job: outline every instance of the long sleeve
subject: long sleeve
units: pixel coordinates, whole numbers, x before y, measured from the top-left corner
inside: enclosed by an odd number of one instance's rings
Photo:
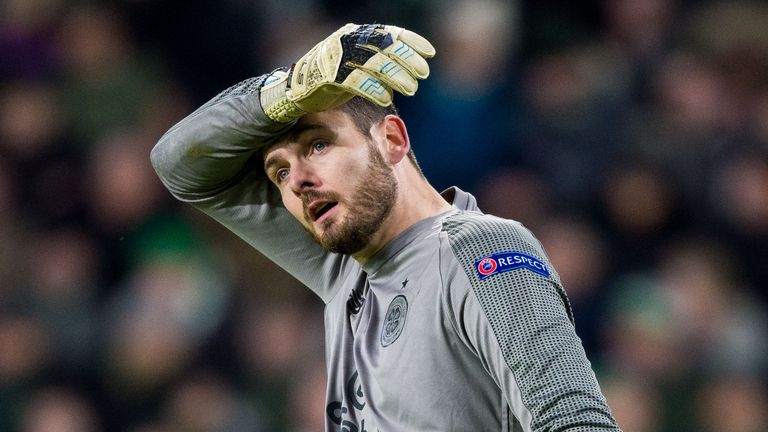
[[[515,222],[484,215],[465,213],[450,218],[444,223],[445,244],[441,272],[445,281],[447,301],[458,336],[478,357],[500,389],[517,423],[527,432],[562,431],[619,431],[606,403],[573,325],[569,302],[557,276],[539,243],[530,232]]]
[[[326,302],[334,295],[337,279],[343,277],[345,268],[354,265],[350,258],[328,252],[321,248],[282,205],[279,192],[266,178],[263,172],[260,150],[274,142],[279,134],[290,128],[291,124],[276,123],[267,118],[260,104],[258,90],[264,76],[246,80],[226,90],[182,120],[163,135],[151,152],[151,161],[162,182],[177,199],[192,204],[221,223],[310,288]]]

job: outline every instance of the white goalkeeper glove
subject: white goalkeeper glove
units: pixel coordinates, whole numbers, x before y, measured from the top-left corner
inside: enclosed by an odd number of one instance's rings
[[[391,105],[393,89],[407,96],[414,95],[418,87],[417,79],[425,79],[429,74],[429,67],[425,59],[434,56],[436,50],[426,39],[411,31],[395,26],[370,24],[366,25],[347,24],[316,45],[291,68],[274,71],[263,83],[260,93],[261,104],[268,117],[277,122],[288,122],[309,112],[317,112],[335,108],[357,95],[382,106]]]

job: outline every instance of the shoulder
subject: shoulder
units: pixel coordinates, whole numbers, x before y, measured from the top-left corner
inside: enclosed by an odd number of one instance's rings
[[[452,249],[457,250],[468,250],[469,252],[488,253],[498,246],[513,246],[523,251],[543,253],[541,245],[531,231],[517,221],[471,211],[462,211],[446,218],[443,223],[442,230],[446,235]]]
[[[554,280],[559,282],[559,278],[552,267],[542,245],[530,230],[517,221],[497,217],[476,212],[460,212],[445,219],[442,228],[447,247],[471,280],[481,279],[512,270],[529,270],[531,274]]]
[[[486,311],[510,302],[516,304],[524,299],[523,303],[545,299],[549,301],[540,304],[557,304],[572,322],[570,303],[562,286],[559,275],[553,267],[541,244],[531,231],[519,222],[474,212],[460,212],[445,219],[443,224],[442,233],[444,240],[443,253],[450,255],[444,259],[442,271],[451,277],[451,282],[461,281],[466,290],[474,293]],[[447,291],[452,292],[457,287],[450,287]]]

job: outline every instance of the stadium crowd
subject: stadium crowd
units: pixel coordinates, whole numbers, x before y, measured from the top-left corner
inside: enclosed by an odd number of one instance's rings
[[[431,75],[414,98],[396,98],[421,165],[438,190],[454,184],[476,195],[483,211],[522,221],[540,237],[572,300],[578,330],[617,420],[626,432],[761,432],[768,422],[768,6],[761,1],[594,0],[584,2],[483,0],[442,1],[248,0],[116,0],[112,1],[6,0],[0,3],[0,430],[26,432],[322,431],[325,377],[321,301],[233,235],[189,207],[173,201],[149,166],[149,150],[166,129],[226,86],[292,62],[344,22],[384,22],[408,27],[428,37],[437,48]]]

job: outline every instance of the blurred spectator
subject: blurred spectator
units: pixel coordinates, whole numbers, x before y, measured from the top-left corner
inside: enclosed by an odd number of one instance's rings
[[[163,413],[161,422],[164,430],[171,432],[237,432],[246,430],[255,432],[266,431],[256,411],[256,407],[242,397],[233,387],[229,385],[217,374],[204,373],[189,378],[173,389]]]
[[[271,31],[265,33],[259,47],[254,53],[254,59],[262,64],[269,70],[283,66],[288,66],[294,63],[315,44],[337,29],[319,1],[309,0],[304,0],[288,3],[277,0],[266,0],[259,8],[258,12],[266,21]],[[355,2],[351,2],[347,7],[351,8],[356,6]],[[294,30],[298,28],[302,29],[301,33]]]
[[[731,108],[720,76],[706,60],[691,52],[677,52],[665,58],[652,79],[648,106],[635,113],[627,130],[627,154],[650,161],[670,174],[687,201],[698,207],[706,197],[706,182],[711,172],[727,152],[727,136],[724,131],[725,122],[724,116]]]
[[[604,318],[602,310],[607,273],[611,265],[611,259],[607,252],[607,246],[595,228],[588,223],[573,216],[562,215],[552,217],[539,226],[536,233],[567,291],[573,312],[576,329],[590,358],[597,354],[598,336],[596,330],[599,324]]]
[[[163,84],[160,68],[135,49],[131,35],[118,11],[102,5],[91,4],[83,6],[75,6],[64,16],[57,39],[57,47],[64,73],[61,85],[64,103],[69,107],[69,128],[80,146],[89,146],[109,133],[136,126],[139,122],[144,101]]]
[[[160,210],[159,204],[165,199],[162,189],[146,156],[153,143],[152,139],[138,132],[114,133],[99,141],[97,147],[91,152],[87,181],[87,191],[89,198],[90,215],[96,224],[96,228],[107,234],[125,233],[145,222]]]
[[[665,170],[654,164],[636,160],[632,162],[615,162],[611,169],[603,173],[597,212],[597,216],[605,231],[613,249],[622,252],[613,261],[614,271],[621,272],[644,270],[653,263],[660,248],[671,234],[689,228],[684,208],[675,183],[669,176]]]
[[[691,367],[696,358],[688,355],[684,341],[675,327],[672,308],[662,289],[650,275],[636,274],[619,278],[611,293],[607,306],[608,313],[605,321],[601,323],[602,343],[601,371],[608,379],[610,396],[617,400],[620,415],[627,424],[619,423],[623,427],[628,428],[639,423],[639,427],[652,427],[656,430],[667,432],[689,430],[694,418],[690,405],[695,389],[690,381]],[[618,384],[638,382],[651,390],[644,394],[610,394],[610,384],[618,380]],[[646,409],[657,417],[645,420],[636,418],[633,412],[627,413],[624,398],[640,397],[638,410]],[[654,401],[643,401],[642,397],[655,397]],[[621,388],[612,390],[620,392]]]
[[[131,37],[133,51],[151,59],[151,63],[171,73],[174,79],[187,91],[195,107],[210,99],[222,89],[239,81],[257,71],[268,70],[291,63],[275,64],[269,60],[277,51],[285,37],[305,39],[301,35],[309,35],[309,27],[322,18],[313,10],[305,11],[303,6],[307,3],[316,3],[316,0],[283,2],[272,0],[246,1],[240,0],[197,0],[193,2],[182,0],[145,0],[135,1],[108,2],[113,6],[118,4],[122,24]],[[289,13],[272,20],[268,18],[275,6]],[[307,50],[313,45],[310,41],[304,40]]]
[[[51,78],[56,76],[55,55],[52,44],[55,37],[56,16],[61,12],[64,1],[60,0],[5,0],[0,5],[0,78],[5,79],[32,78],[32,79]]]
[[[624,431],[641,432],[656,432],[661,430],[661,410],[659,404],[660,398],[655,387],[647,385],[640,380],[631,378],[614,378],[606,377],[601,386],[608,403],[619,425]]]
[[[679,337],[678,342],[685,346],[689,367],[705,373],[720,374],[724,373],[758,375],[768,372],[768,316],[760,304],[743,285],[740,275],[743,270],[733,258],[734,254],[723,245],[709,240],[701,240],[693,238],[674,243],[663,256],[659,267],[659,283],[670,305],[674,328]]]
[[[26,407],[30,393],[34,392],[47,367],[51,366],[51,361],[49,356],[51,340],[42,325],[35,319],[18,314],[10,314],[0,309],[0,414],[0,429],[5,430],[12,430],[17,427],[19,419]]]
[[[676,382],[685,372],[685,364],[688,359],[683,356],[677,333],[674,327],[671,307],[659,286],[652,277],[643,274],[624,275],[615,282],[607,302],[609,314],[601,324],[604,370],[609,371],[621,376],[640,380],[648,385],[657,386],[671,382]]]
[[[293,384],[291,389],[289,405],[291,414],[291,418],[289,432],[310,432],[324,429],[324,421],[326,408],[325,404],[327,379],[325,369],[309,365],[299,376],[293,379]]]
[[[41,233],[35,236],[36,247],[31,251],[25,270],[27,277],[25,282],[26,290],[23,294],[27,299],[25,302],[30,314],[42,324],[50,336],[50,350],[48,354],[62,370],[73,374],[81,372],[82,364],[86,363],[92,358],[96,345],[98,308],[96,303],[98,291],[97,251],[95,245],[85,232],[75,229],[63,229]]]
[[[121,407],[115,414],[118,420],[143,420],[154,411],[144,406],[147,401],[162,396],[165,388],[179,378],[187,368],[192,366],[210,337],[215,334],[225,318],[231,293],[226,276],[216,265],[216,260],[188,227],[178,220],[158,220],[147,226],[132,242],[134,264],[130,276],[110,299],[101,319],[105,330],[103,352],[104,368],[103,372],[110,396]]]
[[[768,304],[768,266],[764,266],[768,259],[768,147],[762,151],[755,152],[745,151],[724,160],[713,174],[710,199],[711,209],[720,231],[726,234],[731,243],[731,247],[741,255],[740,260],[744,269],[745,278],[762,297],[765,303]]]
[[[16,192],[8,164],[0,157],[0,281],[0,309],[7,304],[12,293],[16,289],[22,274],[18,261],[21,247],[24,242],[24,232],[18,220],[16,198]]]
[[[51,337],[37,320],[26,316],[14,316],[7,313],[0,317],[0,364],[0,385],[4,388],[13,386],[17,384],[25,384],[40,376],[50,360],[50,351]]]
[[[40,82],[19,80],[8,83],[5,87],[0,100],[0,136],[3,149],[20,160],[26,160],[45,155],[51,146],[58,144],[57,140],[64,124],[54,87]]]
[[[628,109],[625,98],[631,90],[626,61],[619,53],[598,45],[583,45],[534,58],[527,63],[523,73],[524,94],[529,111],[526,115],[523,156],[525,161],[542,174],[552,186],[553,195],[561,207],[575,209],[588,205],[594,190],[598,187],[601,173],[607,169],[624,147],[620,139]]]
[[[671,32],[678,6],[678,1],[660,0],[602,0],[602,7],[605,32],[605,36],[609,41],[617,43],[632,58],[641,63],[661,54],[668,41]]]
[[[755,108],[751,120],[750,128],[756,140],[762,148],[768,147],[768,89],[762,89],[756,97]]]
[[[720,104],[724,108],[721,112],[722,121],[730,130],[737,130],[744,127],[768,83],[768,33],[765,29],[768,24],[768,5],[764,2],[748,0],[731,2],[717,1],[693,13],[687,23],[686,36],[691,41],[687,42],[708,59],[717,72],[722,83],[724,92]]]
[[[25,411],[21,427],[17,430],[21,432],[97,432],[101,430],[98,415],[93,405],[81,395],[71,390],[64,388],[51,387],[42,389],[33,397]]]
[[[12,163],[9,167],[19,209],[29,221],[45,223],[75,222],[82,204],[79,200],[80,190],[82,155],[68,147],[63,112],[55,86],[40,81],[16,80],[8,83],[0,97],[0,155]]]
[[[249,305],[238,314],[239,321],[237,331],[240,366],[245,379],[249,380],[253,397],[264,407],[270,421],[270,430],[288,430],[293,421],[302,422],[311,420],[301,413],[293,412],[291,404],[291,385],[298,382],[296,378],[305,374],[297,371],[325,371],[321,353],[323,340],[322,330],[319,325],[308,325],[312,322],[320,323],[323,318],[305,305],[294,303],[275,303],[266,308],[260,305]],[[324,397],[319,401],[313,401],[324,407]],[[308,409],[312,412],[312,407],[301,407],[302,412]],[[309,387],[306,391],[317,391]]]
[[[480,208],[487,213],[519,221],[531,229],[536,229],[546,218],[553,206],[549,183],[538,173],[525,169],[503,168],[484,177],[480,177],[480,181],[476,195]]]
[[[558,272],[563,283],[567,287],[570,299],[578,303],[584,302],[596,295],[596,291],[602,287],[610,261],[606,253],[606,246],[594,228],[587,223],[576,218],[567,216],[559,216],[546,221],[539,229],[539,238]]]
[[[705,385],[696,397],[697,414],[696,430],[706,432],[726,431],[733,432],[757,432],[765,430],[765,426],[768,422],[768,412],[765,408],[768,404],[768,397],[764,383],[749,376],[729,375],[717,376]]]
[[[470,192],[477,192],[478,179],[502,166],[504,161],[513,159],[519,149],[519,143],[515,136],[515,113],[517,108],[512,85],[514,72],[511,68],[519,37],[518,3],[494,0],[452,2],[447,8],[442,4],[435,6],[430,24],[439,53],[432,64],[432,76],[421,84],[423,90],[412,100],[402,99],[402,109],[409,121],[409,132],[416,154],[424,155],[419,162],[427,177],[438,190],[456,185]],[[421,123],[420,118],[429,119]]]
[[[768,353],[765,343],[768,338],[768,315],[740,284],[737,264],[723,245],[690,237],[671,244],[661,256],[656,274],[627,279],[613,294],[609,319],[604,325],[606,340],[606,366],[621,377],[636,379],[662,390],[662,430],[688,430],[696,415],[693,401],[696,390],[708,376],[731,375],[765,376],[768,364]]]

